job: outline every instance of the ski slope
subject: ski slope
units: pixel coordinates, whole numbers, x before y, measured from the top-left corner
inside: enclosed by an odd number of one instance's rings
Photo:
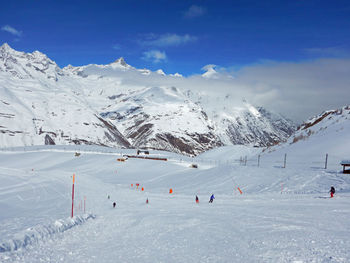
[[[327,170],[310,166],[301,166],[293,161],[284,169],[272,162],[273,154],[261,158],[270,161],[258,166],[251,161],[245,166],[235,162],[238,156],[248,155],[248,160],[255,160],[259,152],[245,147],[220,148],[193,159],[166,152],[151,152],[152,156],[168,158],[168,162],[130,158],[123,163],[116,160],[124,154],[135,154],[136,150],[112,149],[93,146],[44,146],[9,149],[0,151],[0,252],[0,262],[350,262],[350,256],[350,176],[338,173],[341,168],[335,160]],[[73,172],[76,176],[75,187],[75,217],[70,219],[71,208],[72,178]],[[328,192],[331,185],[335,186],[337,192],[334,199],[328,198]],[[212,204],[207,203],[212,192],[216,197]],[[199,196],[200,204],[195,203],[195,195]],[[189,168],[192,163],[198,164],[198,168]],[[117,203],[116,208],[112,208],[113,201]],[[140,184],[139,189],[135,187],[136,182]],[[238,187],[242,190],[243,194],[239,194]],[[76,158],[75,152],[82,154]],[[173,194],[168,194],[171,187]],[[84,198],[86,209],[84,213]]]

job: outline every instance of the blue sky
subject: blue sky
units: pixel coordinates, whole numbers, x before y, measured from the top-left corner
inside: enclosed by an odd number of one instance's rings
[[[1,44],[7,42],[15,49],[28,52],[39,50],[47,55],[62,67],[71,64],[75,66],[85,65],[90,63],[108,64],[122,55],[128,63],[138,68],[162,69],[167,73],[177,72],[187,75],[200,73],[202,67],[208,64],[214,64],[227,69],[238,69],[266,61],[298,63],[320,58],[348,58],[350,53],[350,1],[317,1],[313,0],[275,1],[271,0],[259,1],[244,0],[238,1],[207,0],[199,1],[129,0],[71,1],[26,0],[8,1],[2,0],[0,14],[0,36]]]

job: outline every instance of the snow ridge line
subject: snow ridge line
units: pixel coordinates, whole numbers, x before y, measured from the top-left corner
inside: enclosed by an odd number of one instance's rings
[[[96,218],[96,215],[90,214],[86,214],[79,216],[75,216],[72,218],[61,219],[57,220],[53,223],[48,225],[40,225],[33,227],[27,229],[15,235],[15,238],[0,243],[0,253],[15,251],[21,248],[24,248],[29,245],[44,239],[58,233],[61,233],[74,227],[82,224],[86,222],[87,220]]]

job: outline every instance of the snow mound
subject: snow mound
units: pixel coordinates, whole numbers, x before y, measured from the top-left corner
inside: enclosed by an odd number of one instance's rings
[[[15,238],[0,243],[0,253],[8,252],[17,250],[21,248],[27,247],[29,245],[44,239],[53,235],[57,233],[61,233],[74,227],[82,224],[86,222],[87,220],[96,218],[96,216],[92,214],[85,214],[80,216],[76,216],[72,218],[69,218],[57,220],[53,223],[48,225],[40,225],[27,229],[22,232],[15,235]]]

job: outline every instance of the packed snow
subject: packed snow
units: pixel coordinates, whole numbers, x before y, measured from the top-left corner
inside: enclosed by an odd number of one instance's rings
[[[130,158],[122,162],[117,160],[126,155],[136,155],[136,150],[115,149],[90,146],[43,146],[5,149],[0,152],[0,225],[0,262],[350,262],[350,222],[350,176],[341,173],[340,160],[330,158],[328,168],[324,169],[321,163],[315,163],[319,156],[310,156],[309,162],[288,162],[286,168],[281,168],[281,160],[275,155],[244,146],[219,148],[195,158],[190,158],[166,152],[150,152],[150,157],[168,158],[164,161]],[[72,177],[75,173],[75,204],[74,217],[70,219],[71,211]],[[336,189],[335,197],[331,199],[328,192],[332,184]],[[239,161],[241,155],[247,156],[248,161],[243,164]],[[214,203],[208,203],[211,194],[215,195]],[[194,203],[196,194],[199,198],[199,204]],[[259,167],[257,162],[257,155],[261,155]],[[192,164],[197,164],[198,168],[192,168]],[[111,206],[116,201],[116,207]]]

